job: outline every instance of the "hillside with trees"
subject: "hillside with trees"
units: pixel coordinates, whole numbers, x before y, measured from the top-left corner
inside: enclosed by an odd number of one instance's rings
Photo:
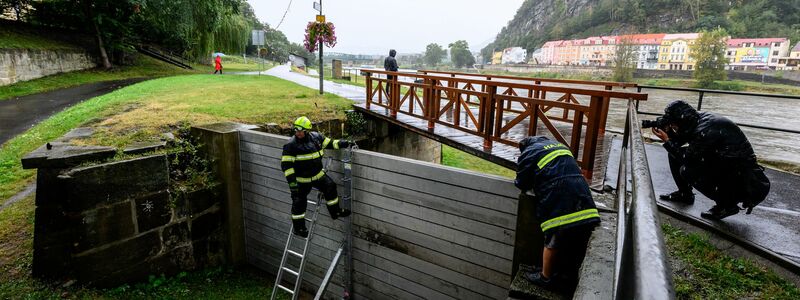
[[[800,1],[796,0],[534,0],[526,0],[518,10],[514,18],[503,28],[494,41],[482,49],[483,58],[488,61],[492,52],[515,46],[526,48],[530,52],[549,40],[571,39],[599,35],[613,35],[633,33],[667,33],[690,32],[723,28],[731,35],[739,38],[786,37],[795,42],[800,40]]]
[[[105,69],[115,64],[130,64],[135,45],[154,45],[199,63],[209,63],[212,52],[221,52],[232,54],[248,53],[255,55],[259,49],[248,46],[252,29],[264,29],[267,33],[268,58],[280,62],[286,61],[290,52],[314,58],[301,45],[290,43],[282,33],[259,21],[250,5],[244,0],[45,0],[41,1],[21,0],[0,0],[0,12],[28,26],[74,32],[76,36],[90,37],[92,46],[84,45],[96,53]]]

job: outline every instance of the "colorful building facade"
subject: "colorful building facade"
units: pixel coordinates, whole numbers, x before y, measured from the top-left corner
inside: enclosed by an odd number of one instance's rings
[[[734,70],[776,69],[779,64],[779,58],[789,56],[790,44],[789,39],[783,38],[759,38],[757,39],[729,39],[727,42],[726,57],[728,60],[729,69]]]
[[[695,65],[695,61],[691,54],[692,49],[700,35],[697,33],[683,33],[679,34],[665,34],[659,47],[658,69],[663,70],[694,70]]]
[[[628,44],[634,47],[636,60],[635,61],[636,68],[641,69],[658,69],[659,51],[660,47],[665,34],[638,34],[636,35],[625,35],[620,37],[620,44]]]
[[[782,70],[800,70],[800,42],[799,42],[789,51],[787,56],[778,58],[778,62],[775,69]]]

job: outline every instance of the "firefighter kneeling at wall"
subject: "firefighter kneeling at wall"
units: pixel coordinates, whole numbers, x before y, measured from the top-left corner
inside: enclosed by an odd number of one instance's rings
[[[533,273],[524,273],[523,277],[534,284],[550,289],[562,286],[568,286],[577,282],[578,272],[584,258],[587,246],[593,230],[601,221],[587,184],[571,151],[565,146],[540,135],[524,138],[520,143],[521,154],[518,160],[518,169],[515,185],[524,192],[532,189],[535,195],[537,219],[541,221],[541,229],[544,234],[544,243],[542,268],[535,268]]]
[[[304,116],[297,119],[294,123],[295,136],[283,147],[281,166],[290,188],[292,201],[291,216],[293,224],[293,234],[304,238],[309,237],[305,222],[305,214],[307,206],[307,197],[312,188],[316,188],[324,195],[329,213],[334,221],[340,217],[347,217],[352,213],[348,210],[340,208],[336,184],[325,172],[323,168],[322,159],[324,155],[324,149],[343,149],[349,147],[353,142],[341,140],[334,140],[324,137],[320,132],[312,131],[312,122]]]

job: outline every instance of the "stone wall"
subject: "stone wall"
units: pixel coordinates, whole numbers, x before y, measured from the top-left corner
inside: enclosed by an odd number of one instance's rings
[[[155,155],[123,161],[99,164],[83,167],[71,167],[81,163],[81,159],[58,155],[60,144],[51,149],[41,148],[27,157],[38,159],[24,161],[25,167],[38,167],[34,235],[33,276],[57,280],[74,279],[80,284],[107,287],[143,280],[153,274],[174,274],[180,271],[220,265],[226,262],[225,245],[226,235],[223,230],[223,216],[220,203],[221,193],[219,187],[179,194],[169,193],[170,183],[167,155]],[[71,147],[67,152],[80,152]],[[54,155],[43,158],[48,152]]]
[[[0,86],[34,79],[54,74],[92,68],[96,67],[95,59],[87,53],[81,50],[40,50],[18,49],[0,49]]]

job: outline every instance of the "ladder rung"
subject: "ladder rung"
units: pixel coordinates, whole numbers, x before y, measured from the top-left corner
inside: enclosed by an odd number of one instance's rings
[[[308,204],[315,205],[317,205],[317,202],[314,202],[310,200],[307,200]]]
[[[300,258],[303,258],[303,255],[299,253],[292,250],[287,250],[287,252]]]
[[[286,267],[282,267],[283,270],[295,276],[296,276],[300,275],[296,272]]]
[[[285,287],[281,285],[278,285],[279,288],[293,295],[294,295],[294,291],[289,289],[290,288]]]

